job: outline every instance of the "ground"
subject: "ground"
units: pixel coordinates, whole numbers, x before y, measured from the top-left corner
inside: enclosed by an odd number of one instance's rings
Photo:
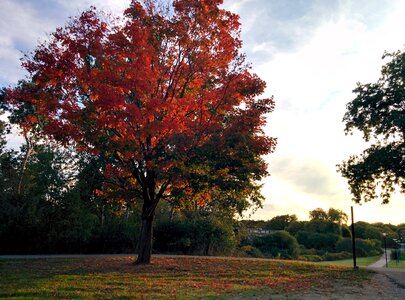
[[[399,286],[385,275],[380,273],[375,273],[368,282],[359,287],[351,285],[347,285],[337,284],[331,288],[319,290],[318,291],[314,290],[300,295],[293,295],[298,299],[308,300],[317,299],[343,299],[347,300],[352,299],[360,300],[361,299],[367,300],[374,299],[394,300],[399,299],[405,299],[405,290]],[[268,298],[261,298],[264,299],[293,299],[295,298],[287,297],[276,298],[271,296]]]
[[[36,256],[20,257],[0,257],[0,299],[162,299],[357,299],[405,299],[405,289],[399,286],[389,277],[386,268],[376,269],[379,273],[364,269],[354,270],[350,267],[328,266],[290,261],[256,259],[162,256],[154,256],[151,265],[141,266],[134,266],[134,256],[124,255],[113,256],[54,256],[40,257]],[[394,275],[404,275],[398,270]]]

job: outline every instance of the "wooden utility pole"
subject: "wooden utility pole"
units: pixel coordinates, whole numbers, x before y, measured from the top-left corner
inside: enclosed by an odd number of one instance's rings
[[[351,217],[352,225],[351,223],[352,240],[352,245],[353,261],[353,265],[354,269],[356,269],[358,268],[356,262],[356,253],[355,236],[354,218],[353,210],[353,206],[351,206]]]

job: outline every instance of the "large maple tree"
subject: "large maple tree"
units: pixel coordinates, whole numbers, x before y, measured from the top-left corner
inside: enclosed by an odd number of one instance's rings
[[[74,144],[78,150],[101,156],[106,162],[104,173],[106,180],[105,190],[121,189],[131,201],[142,201],[142,225],[138,246],[138,263],[149,263],[151,255],[153,218],[159,201],[163,199],[177,203],[191,201],[202,204],[208,201],[221,201],[239,211],[246,209],[250,202],[260,205],[262,198],[257,181],[267,175],[267,166],[262,156],[274,151],[275,140],[263,133],[267,113],[274,109],[273,99],[256,99],[264,91],[265,83],[252,72],[241,53],[240,26],[238,15],[220,8],[223,0],[176,0],[163,7],[154,5],[153,1],[133,1],[120,19],[113,19],[99,12],[93,7],[54,32],[47,41],[39,45],[34,52],[24,58],[23,65],[30,74],[29,81],[7,90],[6,100],[14,105],[32,105],[35,113],[28,116],[24,124],[40,124],[45,134],[65,144]]]

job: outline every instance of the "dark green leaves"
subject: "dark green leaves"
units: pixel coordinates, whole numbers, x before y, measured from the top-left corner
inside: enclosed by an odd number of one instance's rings
[[[393,53],[385,53],[383,57],[392,59],[382,67],[381,76],[377,83],[359,84],[353,92],[357,95],[355,99],[347,105],[347,111],[343,119],[346,126],[345,133],[350,133],[355,129],[361,130],[366,141],[374,141],[373,145],[358,156],[353,156],[339,166],[339,171],[347,178],[354,201],[359,202],[372,200],[380,196],[384,204],[388,202],[391,195],[399,185],[401,192],[405,192],[405,183],[404,179],[405,169],[405,147],[404,143],[405,131],[405,52],[398,51]],[[377,195],[377,189],[381,190],[380,195]]]

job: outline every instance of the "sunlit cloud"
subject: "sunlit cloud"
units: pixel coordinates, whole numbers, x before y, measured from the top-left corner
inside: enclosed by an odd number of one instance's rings
[[[395,35],[397,28],[405,28],[405,7],[403,2],[361,1],[333,1],[336,6],[332,7],[328,1],[311,1],[311,5],[294,18],[290,17],[280,21],[272,1],[251,1],[239,4],[237,10],[248,25],[242,31],[248,38],[249,43],[245,43],[245,50],[252,61],[254,70],[268,83],[267,96],[274,95],[276,102],[276,110],[269,118],[267,133],[278,138],[278,146],[275,153],[268,158],[271,177],[266,179],[263,191],[267,198],[263,210],[256,212],[254,218],[266,219],[279,214],[293,213],[302,218],[308,218],[308,211],[318,207],[324,208],[335,207],[349,213],[352,202],[346,181],[336,171],[336,165],[351,155],[360,153],[367,145],[362,139],[360,134],[345,136],[342,120],[346,105],[353,97],[352,91],[358,82],[373,82],[379,78],[382,62],[381,57],[385,50],[392,51],[402,48],[404,42]],[[405,210],[405,202],[402,195],[396,195],[389,206],[382,206],[378,200],[358,207],[359,215],[363,220],[393,222],[402,222],[397,212]],[[291,34],[283,41],[289,45],[285,50],[283,42],[273,38],[270,33],[263,34],[264,31],[278,30],[279,21],[285,28],[277,33],[281,36]],[[245,9],[254,2],[259,14],[249,14]],[[263,21],[264,11],[269,11],[268,16],[276,17],[276,20]]]

